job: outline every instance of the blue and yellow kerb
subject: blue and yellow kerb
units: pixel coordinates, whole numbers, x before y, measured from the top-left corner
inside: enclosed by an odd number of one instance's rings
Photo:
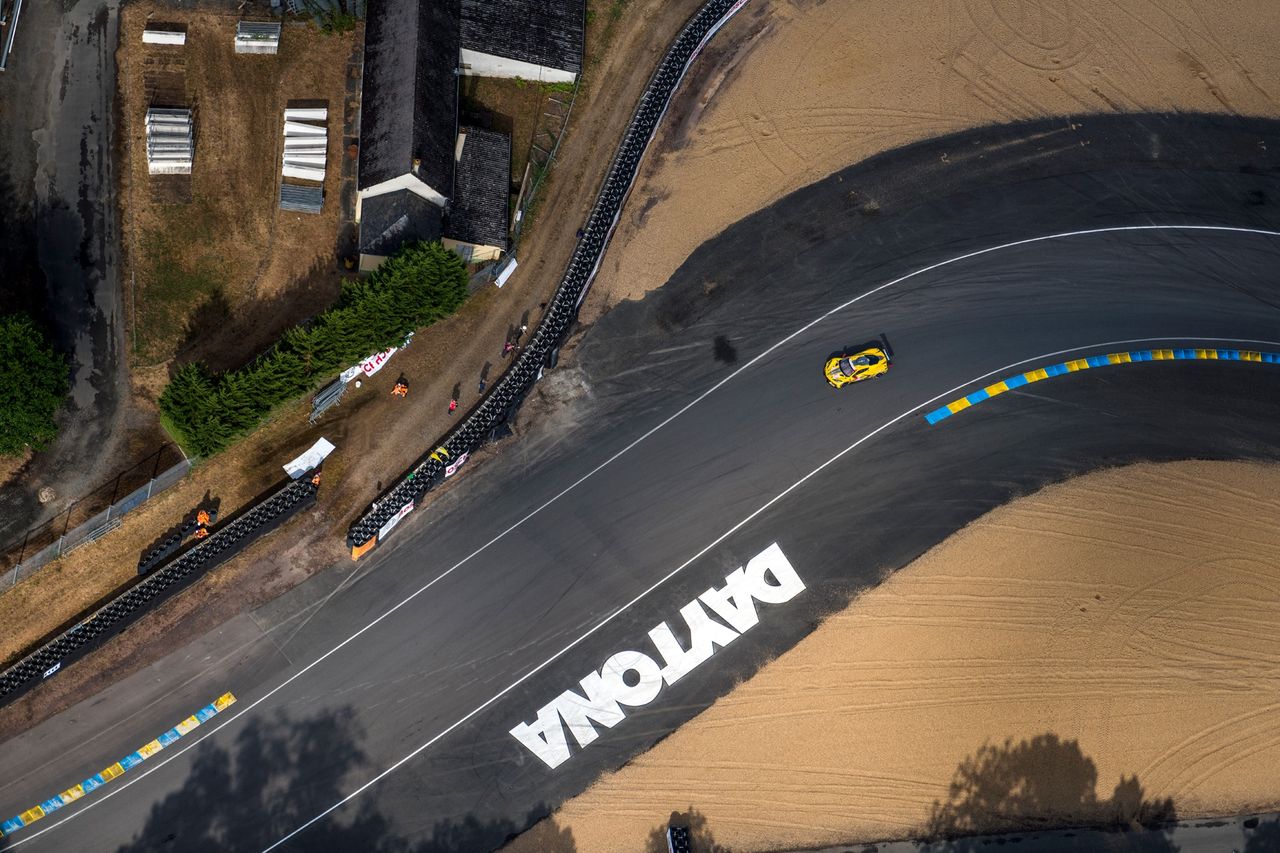
[[[77,800],[121,775],[172,744],[189,732],[235,703],[236,697],[228,692],[149,743],[78,784],[0,824],[0,837],[7,837],[17,830],[34,823],[52,812]]]
[[[1244,361],[1280,364],[1280,353],[1214,348],[1181,348],[1177,349],[1153,349],[1122,352],[1071,360],[1009,377],[951,402],[946,405],[927,413],[925,417],[929,424],[935,424],[971,406],[1010,390],[1049,378],[1092,368],[1131,363],[1172,360],[1213,360]]]

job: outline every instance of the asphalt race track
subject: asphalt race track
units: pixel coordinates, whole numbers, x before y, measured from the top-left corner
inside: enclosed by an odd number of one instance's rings
[[[500,455],[462,471],[428,509],[411,514],[370,559],[327,569],[305,586],[6,744],[0,759],[0,818],[19,813],[121,758],[228,690],[239,701],[211,722],[112,783],[16,834],[9,843],[22,850],[222,851],[285,850],[487,850],[687,720],[856,594],[993,506],[1095,467],[1141,460],[1275,458],[1280,447],[1280,365],[1228,362],[1165,362],[1112,366],[1022,387],[930,427],[922,413],[1005,375],[1083,355],[1166,346],[1216,346],[1280,351],[1280,122],[1149,116],[1047,122],[984,130],[906,148],[847,169],[740,223],[698,250],[658,294],[614,310],[587,333],[574,359],[542,380],[564,399],[522,425]],[[570,757],[553,770],[509,733],[617,652],[634,649],[657,658],[647,632],[666,621],[687,646],[680,609],[776,541],[806,588],[784,603],[758,605],[759,623],[583,748],[569,736]],[[829,353],[886,334],[896,358],[888,377],[835,393],[820,376]]]

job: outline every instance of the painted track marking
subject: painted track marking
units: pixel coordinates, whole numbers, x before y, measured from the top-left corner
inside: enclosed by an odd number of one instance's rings
[[[1075,359],[1010,376],[960,398],[925,414],[925,420],[932,425],[988,399],[1038,381],[1094,368],[1122,364],[1158,361],[1199,360],[1237,361],[1280,364],[1280,353],[1248,350],[1215,348],[1169,348],[1126,351]]]
[[[14,848],[51,831],[132,786],[253,709],[339,651],[506,536],[763,359],[828,318],[873,295],[914,278],[951,265],[1009,249],[1050,241],[1106,234],[1157,231],[1253,234],[1268,237],[1280,237],[1280,231],[1234,226],[1200,225],[1135,225],[1076,230],[1018,240],[983,248],[931,264],[872,288],[831,309],[777,341],[529,513],[372,620],[276,686],[228,717],[221,725],[205,733],[103,797],[14,843]],[[265,849],[274,849],[367,789],[480,712],[595,632],[689,564],[696,556],[584,634],[573,643],[400,760],[339,802]],[[824,465],[829,464],[861,443],[911,413],[976,382],[1036,359],[1027,359],[974,378],[923,403],[868,434]],[[1235,342],[1222,338],[1170,337],[1111,342],[1040,355],[1037,359],[1088,349],[1161,340],[1209,340]],[[1237,341],[1279,346],[1270,341]]]

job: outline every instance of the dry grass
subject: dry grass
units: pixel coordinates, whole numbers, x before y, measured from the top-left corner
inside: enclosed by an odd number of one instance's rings
[[[172,9],[153,2],[135,2],[121,10],[121,43],[118,53],[123,143],[126,159],[122,189],[126,281],[131,281],[132,345],[138,387],[149,397],[161,386],[172,357],[207,359],[216,369],[236,365],[268,345],[283,328],[319,310],[336,295],[342,271],[335,254],[339,222],[347,66],[362,32],[326,36],[305,23],[286,23],[278,56],[235,55],[234,36],[237,15]],[[278,209],[283,108],[292,100],[319,100],[329,104],[329,142],[324,211],[317,217]],[[192,107],[195,116],[196,156],[191,177],[155,179],[146,173],[144,116],[149,104]],[[142,45],[140,34],[148,19],[187,24],[189,34],[185,48]]]

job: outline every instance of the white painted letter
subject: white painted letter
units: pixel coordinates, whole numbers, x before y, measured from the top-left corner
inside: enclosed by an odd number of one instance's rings
[[[570,757],[570,753],[556,702],[552,702],[542,708],[534,724],[521,723],[509,732],[552,769],[556,768]]]
[[[618,702],[629,707],[638,707],[648,704],[657,696],[663,685],[662,673],[657,663],[647,655],[633,651],[626,651],[613,655],[605,664],[600,674],[606,685]],[[626,685],[625,674],[629,671],[634,671],[640,677],[635,686]]]
[[[711,620],[698,601],[694,600],[679,610],[690,630],[690,648],[686,651],[681,647],[667,623],[663,622],[650,631],[649,635],[667,665],[662,669],[662,675],[668,685],[673,684],[712,655],[716,646],[725,647],[739,635],[732,629]]]
[[[759,622],[753,598],[770,603],[781,603],[789,600],[806,588],[776,543],[750,561],[745,569],[740,568],[729,574],[722,589],[710,588],[699,597],[702,602],[740,633],[744,633]],[[778,584],[770,584],[764,575],[769,570]]]
[[[786,602],[805,589],[805,585],[775,542],[758,555],[749,561],[745,569],[752,596],[761,602],[778,604]],[[766,577],[766,572],[771,573],[777,584],[769,583]]]

